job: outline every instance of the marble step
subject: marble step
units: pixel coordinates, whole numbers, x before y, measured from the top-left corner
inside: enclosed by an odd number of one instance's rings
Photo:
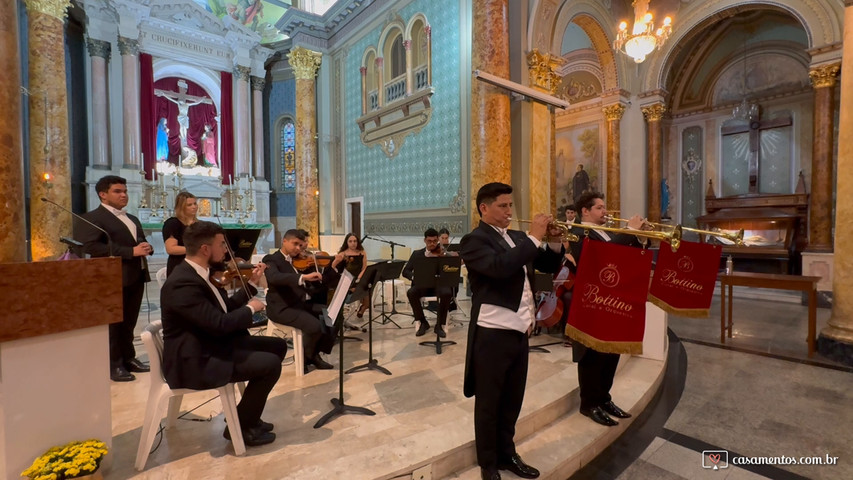
[[[592,460],[624,432],[651,400],[662,382],[665,369],[665,362],[634,357],[618,370],[611,393],[616,403],[630,412],[634,417],[620,421],[620,425],[615,427],[604,427],[593,422],[579,413],[576,405],[560,417],[541,428],[537,428],[533,434],[525,437],[517,445],[519,453],[525,461],[539,469],[541,473],[540,479],[564,480]],[[481,478],[479,467],[474,465],[455,473],[431,477],[450,479],[476,480]],[[512,473],[502,472],[504,478],[516,478]]]

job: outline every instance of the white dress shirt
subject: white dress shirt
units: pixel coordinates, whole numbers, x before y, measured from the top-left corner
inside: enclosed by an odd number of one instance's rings
[[[607,231],[601,230],[594,228],[594,230],[605,240],[603,241],[610,242],[612,238],[608,235]],[[580,222],[584,225],[587,225],[595,227],[601,227],[602,225],[590,222]]]
[[[215,295],[223,311],[227,313],[227,307],[218,288],[213,285],[209,278],[209,268],[205,268],[201,266],[189,259],[184,259],[196,272],[200,277],[204,279]],[[248,304],[246,306],[254,315],[255,310]]]
[[[137,238],[137,230],[136,226],[133,222],[128,216],[127,212],[123,209],[119,210],[107,204],[103,203],[102,204],[107,210],[113,214],[127,227],[135,241]]]
[[[524,283],[521,301],[517,312],[504,307],[485,303],[481,307],[477,322],[478,327],[512,330],[526,333],[535,320],[535,305],[533,292],[527,274],[527,269],[524,265]],[[512,248],[517,247],[507,233],[507,229],[492,226]],[[542,243],[533,236],[527,235],[538,249]]]

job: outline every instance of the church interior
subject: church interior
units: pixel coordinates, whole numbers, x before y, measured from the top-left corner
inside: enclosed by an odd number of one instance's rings
[[[371,264],[407,259],[424,244],[427,229],[447,229],[451,248],[481,223],[476,192],[491,181],[513,186],[513,229],[528,230],[525,220],[543,212],[566,224],[584,192],[600,192],[614,223],[638,215],[663,232],[679,231],[679,241],[714,244],[720,258],[704,317],[663,310],[647,301],[642,355],[622,354],[611,393],[634,416],[613,427],[600,426],[579,413],[578,375],[562,331],[544,328],[529,339],[545,351],[531,350],[525,397],[514,437],[520,454],[548,479],[828,479],[853,478],[853,381],[853,0],[10,0],[0,21],[0,122],[0,264],[6,313],[0,336],[0,476],[14,480],[50,447],[96,438],[110,449],[92,478],[411,479],[480,479],[475,450],[474,401],[462,395],[467,333],[472,317],[472,293],[464,265],[446,328],[445,348],[420,345],[404,278],[385,278],[370,293],[365,321],[354,303],[339,308],[349,336],[326,357],[335,369],[305,372],[292,344],[303,341],[297,329],[252,328],[252,334],[285,337],[291,346],[263,414],[276,427],[277,441],[239,453],[222,435],[225,408],[216,389],[185,393],[177,420],[148,418],[158,371],[136,373],[134,382],[108,378],[108,325],[122,320],[121,279],[83,251],[77,217],[101,206],[97,180],[112,174],[126,179],[127,214],[137,219],[153,252],[143,260],[148,276],[132,340],[140,359],[152,363],[142,332],[161,320],[160,296],[169,258],[163,224],[177,215],[178,194],[189,191],[197,200],[197,219],[221,224],[234,250],[253,263],[281,248],[285,231],[304,229],[310,250],[334,256],[353,233]],[[338,398],[373,415],[344,415],[315,427]],[[388,369],[345,374],[368,359]]]

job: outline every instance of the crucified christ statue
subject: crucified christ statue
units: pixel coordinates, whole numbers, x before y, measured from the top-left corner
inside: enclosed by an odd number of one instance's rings
[[[189,107],[203,103],[208,104],[212,104],[212,100],[208,98],[189,95],[186,93],[188,85],[185,81],[179,79],[178,83],[179,93],[159,89],[155,89],[155,95],[165,98],[178,106],[178,120],[180,127],[180,135],[182,147],[187,145],[187,131],[189,127],[189,118],[188,113]]]

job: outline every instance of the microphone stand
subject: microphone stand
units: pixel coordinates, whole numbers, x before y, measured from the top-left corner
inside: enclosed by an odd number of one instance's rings
[[[113,257],[112,242],[111,238],[108,232],[104,229],[83,217],[75,213],[54,201],[48,199],[44,197],[39,198],[43,202],[51,204],[69,213],[74,217],[80,220],[100,231],[106,235],[108,245],[109,257]]]
[[[398,312],[396,309],[396,289],[392,279],[392,310],[388,314],[388,320],[395,324],[398,328],[402,328],[390,319],[390,316],[397,315],[402,315],[415,316],[406,312]],[[365,239],[369,239],[385,243],[391,245],[391,261],[395,260],[395,252],[394,248],[397,246],[405,247],[405,245],[403,244],[384,239],[376,238],[365,234]],[[386,318],[383,318],[382,325],[386,324]],[[384,293],[384,286],[383,288],[383,295]]]

